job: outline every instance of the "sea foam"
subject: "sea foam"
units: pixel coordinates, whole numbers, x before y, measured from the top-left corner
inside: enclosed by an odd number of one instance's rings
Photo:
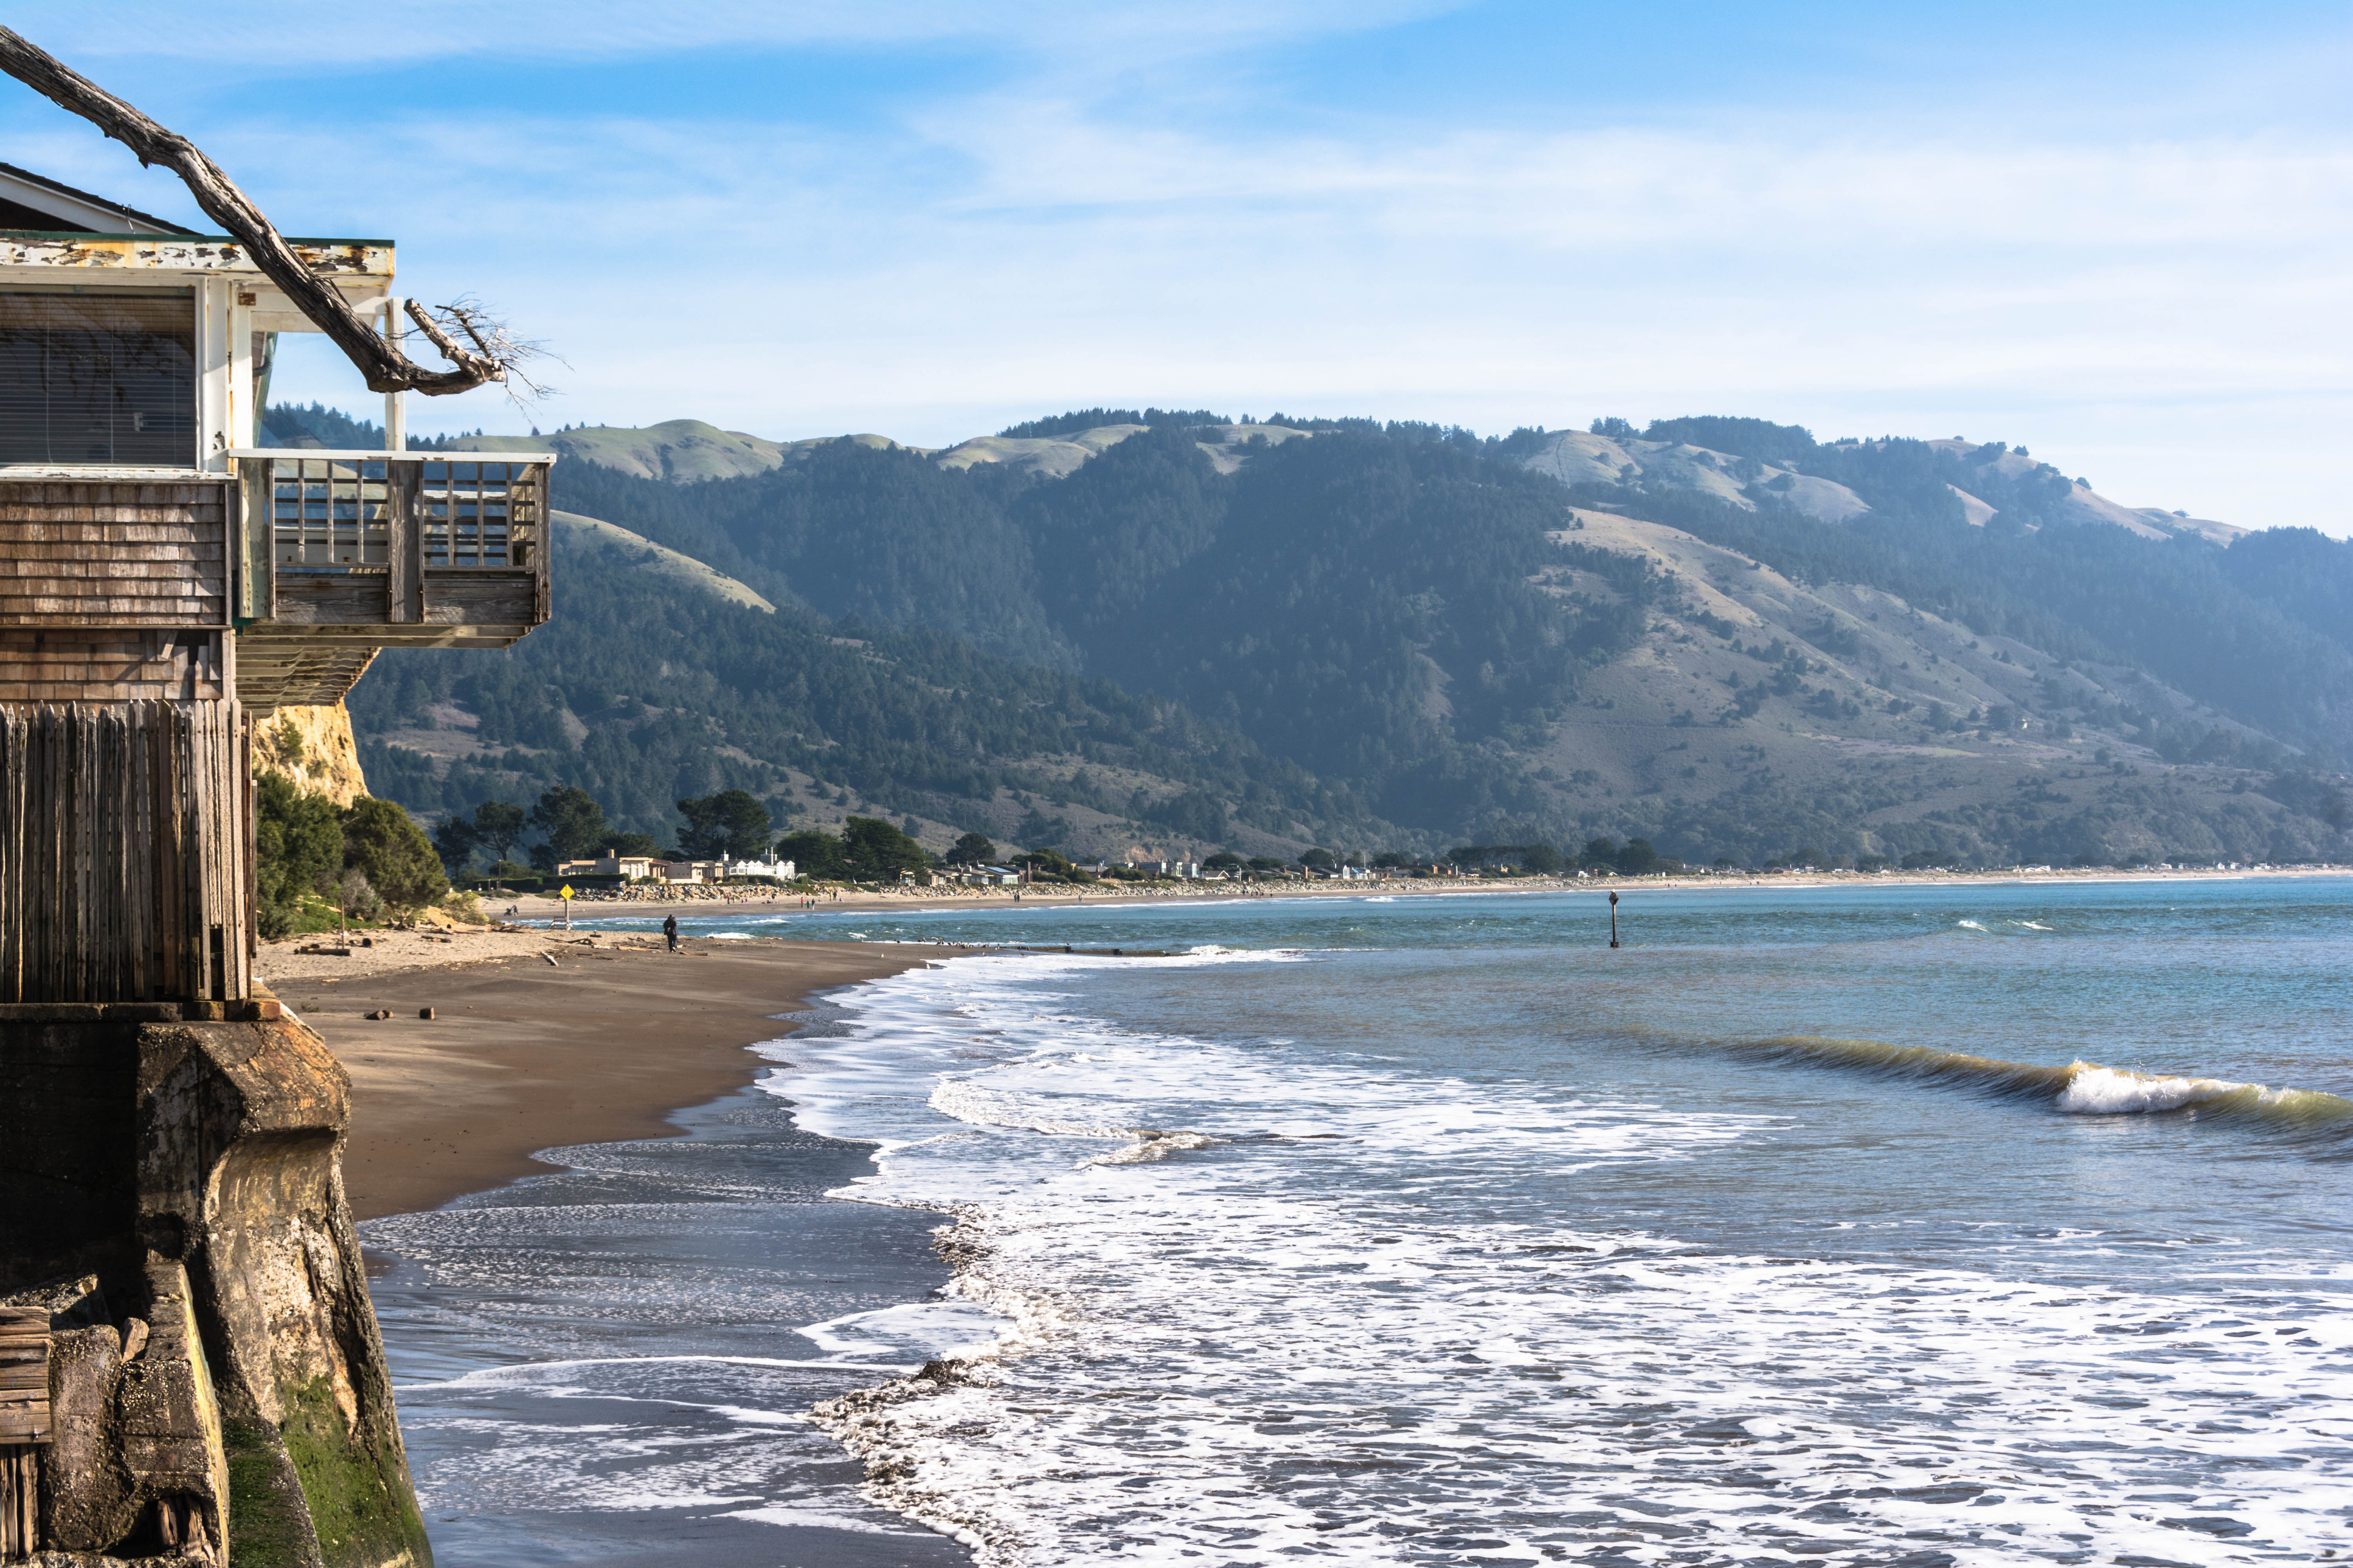
[[[2260,1259],[2238,1259],[2236,1295],[2200,1308],[2128,1287],[1907,1261],[1715,1253],[1654,1228],[1550,1223],[1527,1200],[1582,1171],[1661,1169],[1777,1135],[1778,1118],[1353,1064],[1283,1047],[1121,1028],[1075,1005],[1068,987],[1099,959],[974,959],[867,985],[840,1033],[791,1044],[806,1069],[768,1080],[812,1125],[881,1142],[877,1172],[845,1194],[946,1210],[952,1298],[987,1313],[994,1334],[912,1376],[820,1405],[816,1418],[868,1466],[870,1495],[971,1546],[984,1565],[1139,1562],[1431,1563],[1495,1560],[1886,1562],[1893,1552],[1978,1565],[2117,1554],[2204,1564],[2317,1555],[2353,1501],[2340,1396],[2353,1373],[2353,1319],[2294,1277],[2265,1282]],[[1778,1042],[1783,1054],[1938,1078],[2014,1081],[2014,1092],[2055,1101],[2092,1072],[1848,1042]],[[1113,1136],[1155,1158],[1086,1154]],[[2227,1492],[2181,1494],[2223,1475]]]

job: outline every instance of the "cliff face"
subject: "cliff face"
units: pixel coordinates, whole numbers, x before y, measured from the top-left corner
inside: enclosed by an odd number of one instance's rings
[[[367,793],[349,716],[342,703],[313,706],[283,706],[251,725],[255,772],[276,771],[286,774],[305,791],[327,795],[341,809]]]
[[[428,1568],[431,1558],[400,1443],[390,1384],[339,1170],[349,1080],[318,1037],[292,1017],[237,1022],[180,1018],[170,1004],[14,1009],[0,1026],[0,1187],[17,1200],[0,1206],[0,1292],[46,1341],[47,1410],[32,1415],[38,1497],[33,1533],[53,1564],[139,1560],[321,1568]]]

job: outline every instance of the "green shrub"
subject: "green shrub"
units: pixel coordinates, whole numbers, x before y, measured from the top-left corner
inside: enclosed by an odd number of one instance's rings
[[[430,840],[397,804],[362,795],[342,816],[344,868],[358,870],[383,903],[396,909],[414,909],[436,902],[449,888],[440,858]]]
[[[286,775],[271,772],[257,779],[255,840],[258,928],[264,936],[285,936],[301,925],[304,900],[333,885],[343,868],[344,847],[343,829],[333,803],[323,795],[301,792]]]

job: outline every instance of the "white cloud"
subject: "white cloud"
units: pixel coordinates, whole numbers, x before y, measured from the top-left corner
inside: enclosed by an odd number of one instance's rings
[[[1086,6],[1039,1],[970,20],[931,5],[720,6],[679,17],[595,4],[473,14],[417,6],[391,23],[311,7],[244,7],[221,35],[158,9],[154,48],[206,50],[260,37],[269,60],[368,46],[390,59],[421,36],[447,47],[518,48],[527,35],[589,50],[968,37],[981,30],[1035,57],[1014,82],[987,94],[923,102],[878,132],[745,117],[737,106],[690,122],[603,115],[399,115],[349,130],[263,120],[193,129],[289,228],[397,234],[410,292],[482,295],[571,360],[542,423],[699,416],[774,436],[870,428],[938,445],[1035,413],[1107,401],[1454,419],[1484,429],[1712,410],[1803,420],[1826,435],[1890,430],[2020,440],[2122,499],[2241,521],[2348,526],[2333,456],[2348,410],[2353,290],[2340,265],[2353,231],[2353,140],[2236,133],[2120,142],[2095,134],[1734,111],[1679,125],[1506,132],[1417,120],[1237,115],[1217,72],[1173,70],[1148,93],[1118,87],[1176,52],[1374,23],[1415,6]],[[482,395],[411,410],[412,428],[516,427],[516,416]],[[96,171],[98,142],[55,138],[67,179],[142,198]],[[288,395],[339,395],[333,376],[289,365]]]

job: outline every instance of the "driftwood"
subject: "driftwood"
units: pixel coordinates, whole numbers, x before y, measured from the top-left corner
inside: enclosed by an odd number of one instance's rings
[[[368,327],[334,288],[314,276],[256,205],[198,147],[87,79],[9,28],[0,27],[0,69],[123,143],[146,165],[161,165],[179,175],[203,210],[247,247],[255,265],[351,359],[373,391],[415,391],[429,395],[458,394],[514,376],[516,362],[531,352],[474,304],[464,300],[429,312],[411,299],[405,309],[420,331],[455,369],[432,370],[411,362],[392,340]],[[452,331],[470,338],[472,348],[459,345]]]

